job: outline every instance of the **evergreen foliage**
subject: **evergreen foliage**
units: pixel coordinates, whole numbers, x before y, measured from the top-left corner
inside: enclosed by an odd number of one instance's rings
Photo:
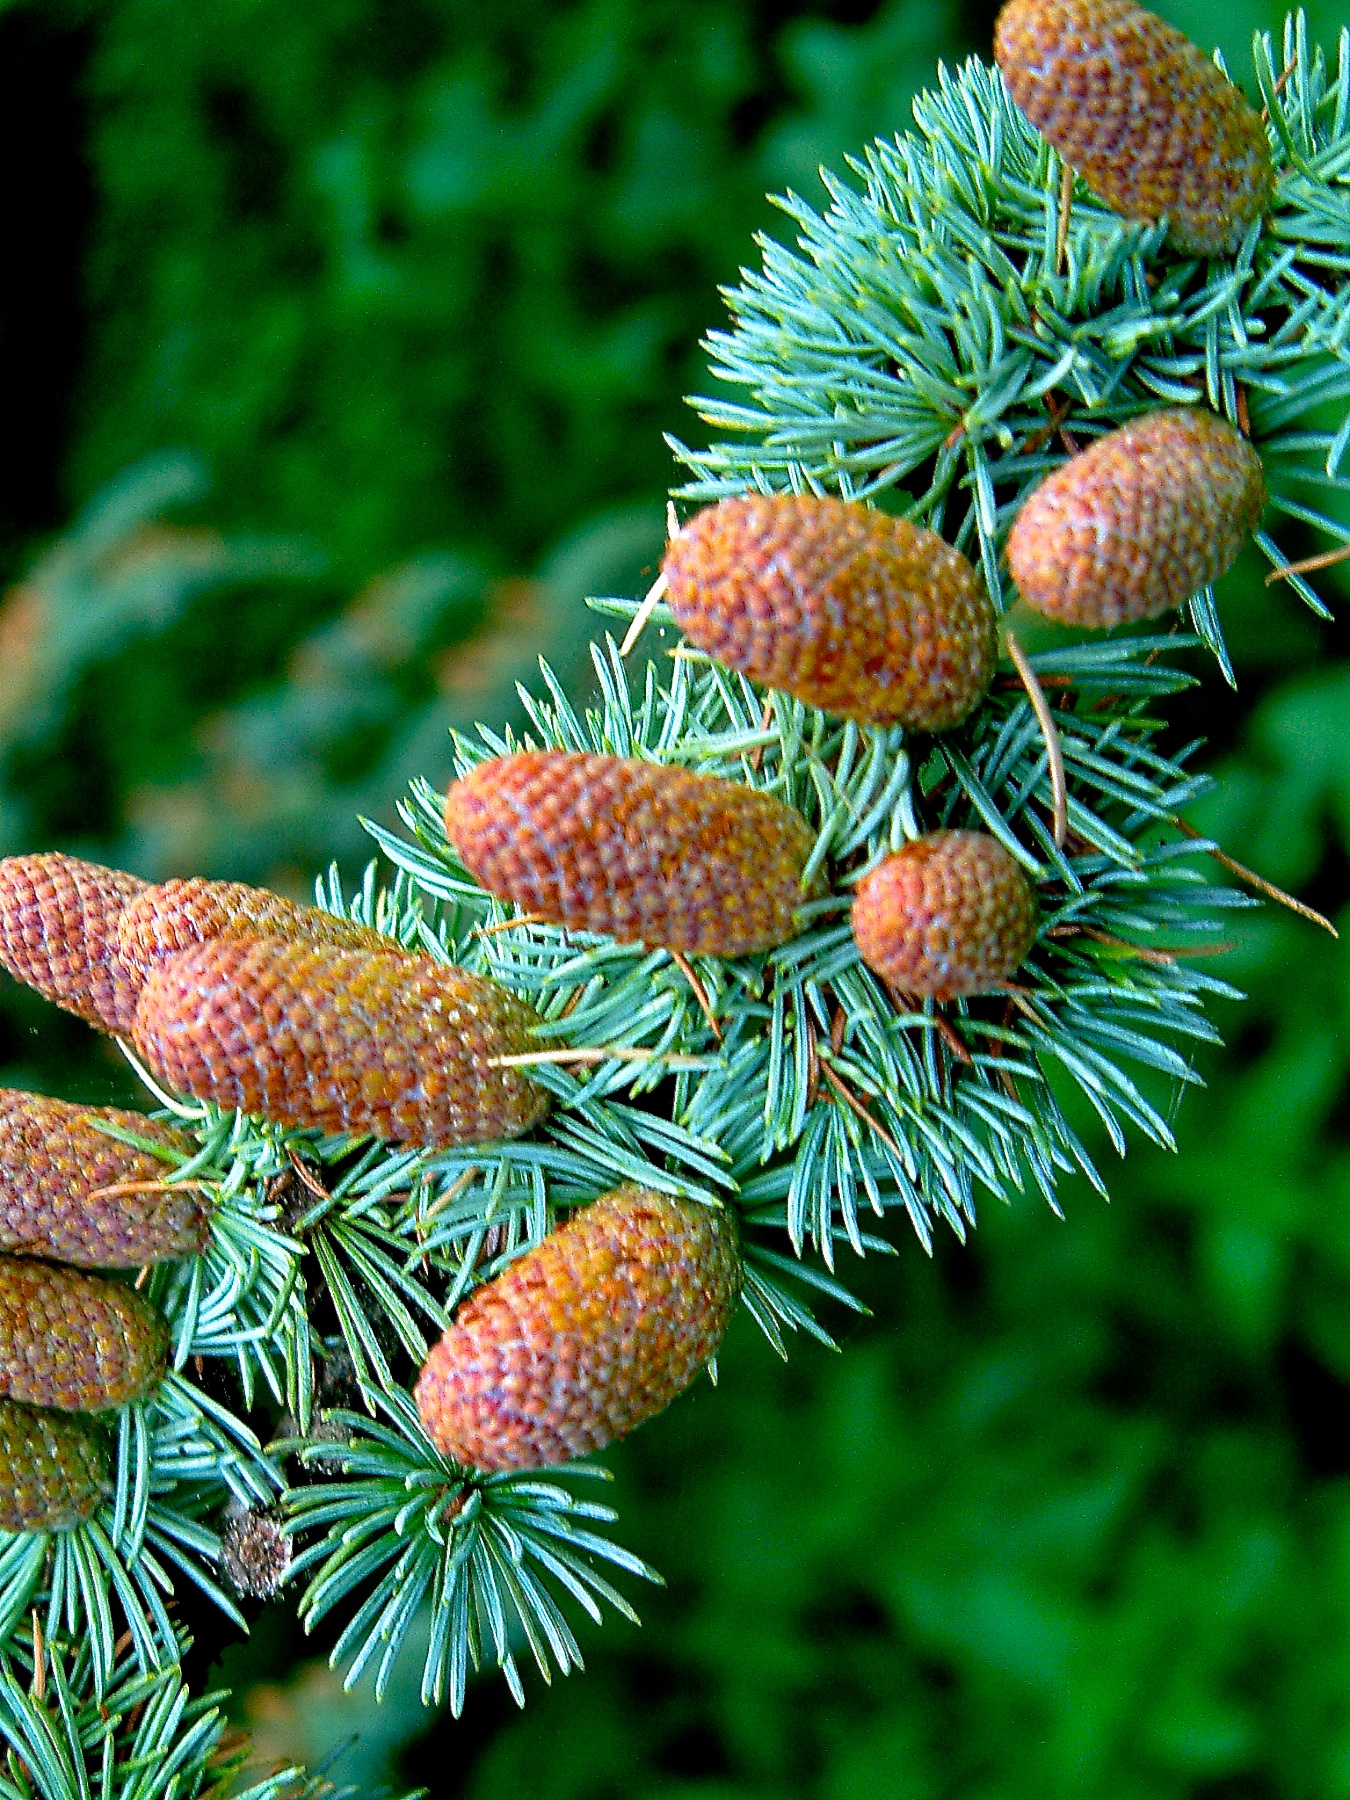
[[[791,802],[816,834],[811,868],[835,873],[801,937],[760,957],[693,963],[541,925],[486,897],[453,856],[430,784],[413,785],[399,831],[370,826],[397,875],[346,894],[336,870],[318,887],[319,902],[435,956],[493,976],[532,1001],[542,1018],[537,1076],[555,1100],[547,1122],[519,1142],[432,1152],[318,1137],[147,1089],[201,1146],[176,1172],[218,1203],[207,1255],[153,1272],[148,1290],[171,1324],[173,1372],[155,1395],[118,1416],[115,1493],[94,1518],[56,1538],[14,1536],[0,1550],[5,1727],[44,1795],[81,1793],[95,1756],[105,1793],[131,1795],[145,1759],[181,1757],[184,1795],[201,1791],[220,1737],[211,1702],[187,1702],[175,1667],[184,1646],[164,1597],[185,1580],[237,1617],[213,1570],[225,1503],[280,1505],[297,1540],[304,1617],[342,1621],[334,1656],[385,1685],[423,1605],[430,1623],[421,1694],[461,1708],[471,1668],[495,1663],[519,1700],[522,1644],[546,1678],[582,1660],[563,1601],[598,1619],[601,1601],[633,1616],[606,1570],[652,1574],[606,1533],[614,1515],[553,1481],[467,1474],[431,1449],[404,1390],[459,1298],[572,1207],[624,1179],[694,1198],[712,1188],[740,1209],[748,1246],[747,1310],[779,1352],[796,1329],[824,1340],[852,1297],[835,1272],[842,1249],[880,1251],[897,1212],[931,1251],[940,1221],[964,1241],[980,1200],[1037,1192],[1058,1211],[1063,1178],[1078,1171],[1104,1194],[1091,1135],[1174,1147],[1172,1110],[1216,1033],[1208,1009],[1236,991],[1195,961],[1246,898],[1213,880],[1212,841],[1181,828],[1212,786],[1170,721],[1184,715],[1199,643],[1233,669],[1209,592],[1192,602],[1193,633],[1043,642],[1030,665],[1052,694],[1068,779],[1068,837],[1056,843],[1050,759],[1032,700],[1009,673],[965,726],[934,743],[841,723],[756,688],[683,648],[633,670],[609,638],[593,651],[597,704],[578,707],[549,668],[522,698],[524,730],[457,735],[458,770],[525,743],[636,756],[731,776]],[[800,251],[765,242],[765,267],[731,295],[735,328],[713,340],[718,372],[751,398],[700,404],[734,440],[688,451],[686,498],[784,486],[886,499],[967,548],[1006,610],[1000,547],[1019,502],[1061,453],[1057,433],[1110,427],[1154,403],[1204,402],[1249,425],[1270,470],[1278,527],[1259,542],[1277,568],[1307,528],[1344,544],[1350,173],[1350,32],[1331,63],[1310,49],[1301,19],[1255,53],[1281,160],[1281,198],[1269,230],[1251,232],[1234,258],[1203,265],[1165,251],[1161,228],[1122,227],[1077,193],[1064,273],[1054,267],[1060,169],[979,63],[948,74],[916,110],[917,133],[871,149],[823,215],[792,199]],[[860,961],[845,919],[852,882],[904,839],[938,826],[989,830],[1038,882],[1044,915],[1036,949],[1010,996],[900,1012]],[[601,615],[631,619],[635,602],[607,599]],[[1315,585],[1292,577],[1304,600],[1325,612]]]

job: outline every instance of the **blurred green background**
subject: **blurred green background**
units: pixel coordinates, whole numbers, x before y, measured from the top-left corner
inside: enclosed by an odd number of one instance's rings
[[[989,51],[994,6],[965,0],[771,4],[766,0],[98,0],[21,0],[0,8],[0,134],[4,137],[0,561],[0,851],[61,847],[157,875],[203,871],[302,890],[331,856],[351,875],[365,858],[355,813],[388,815],[408,775],[445,779],[447,726],[504,717],[539,651],[583,680],[589,592],[637,592],[659,553],[671,461],[661,431],[698,439],[680,396],[705,384],[698,343],[785,185],[819,196],[814,169],[897,127],[939,58]],[[804,1346],[784,1369],[745,1326],[723,1354],[722,1375],[609,1456],[624,1540],[664,1571],[670,1586],[635,1596],[646,1624],[583,1634],[589,1671],[515,1709],[498,1683],[479,1683],[464,1721],[435,1720],[402,1688],[378,1716],[362,1691],[348,1701],[278,1606],[223,1661],[262,1757],[342,1751],[333,1771],[366,1790],[398,1778],[477,1800],[750,1800],[1008,1800],[1060,1794],[1239,1800],[1350,1795],[1350,979],[1345,950],[1270,908],[1246,918],[1223,971],[1251,994],[1180,1118],[1181,1157],[1142,1153],[1114,1172],[1112,1206],[1074,1191],[1063,1224],[1033,1204],[989,1212],[971,1246],[916,1247],[856,1272],[874,1316],[839,1322],[841,1357]],[[1317,623],[1243,564],[1222,595],[1242,688],[1235,698],[1212,677],[1186,720],[1209,735],[1221,790],[1194,819],[1264,873],[1350,924],[1350,632]],[[6,983],[0,994],[2,1079],[96,1100],[131,1093],[125,1073],[82,1027]],[[1282,17],[1262,0],[1167,0],[1166,15],[1244,72],[1251,30]],[[1331,45],[1343,18],[1320,0],[1313,31]]]

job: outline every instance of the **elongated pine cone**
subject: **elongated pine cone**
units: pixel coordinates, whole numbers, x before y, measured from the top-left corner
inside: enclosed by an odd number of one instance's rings
[[[548,1093],[516,1068],[489,1067],[489,1058],[525,1053],[536,1046],[528,1033],[538,1020],[532,1009],[494,982],[425,957],[264,939],[215,939],[166,961],[146,978],[134,1026],[134,1044],[155,1075],[179,1091],[288,1124],[445,1146],[516,1137],[538,1121],[548,1109]]]
[[[0,1530],[12,1532],[58,1531],[70,1528],[88,1518],[112,1490],[106,1450],[87,1421],[0,1399]]]
[[[557,751],[529,751],[491,759],[451,785],[445,804],[446,833],[464,864],[488,891],[552,922],[628,942],[728,958],[774,947],[796,935],[798,909],[820,889],[803,894],[800,882],[814,842],[811,829],[800,815],[776,797],[723,778],[633,759]]]
[[[735,1218],[727,1211],[625,1184],[596,1200],[469,1298],[425,1364],[414,1391],[423,1422],[436,1447],[466,1466],[489,1470],[530,1469],[561,1463],[602,1447],[665,1408],[702,1370],[719,1347],[739,1292],[742,1273]]]
[[[155,1309],[131,1288],[108,1279],[34,1260],[0,1255],[0,1394],[26,1403],[69,1411],[95,1412],[119,1407],[152,1391],[163,1374],[168,1348],[168,1327]]]
[[[857,503],[810,495],[751,495],[724,499],[692,517],[670,541],[664,559],[668,603],[686,637],[723,663],[834,715],[875,723],[899,723],[913,730],[940,731],[963,721],[988,691],[996,661],[996,613],[975,570],[964,556],[931,531]]]
[[[196,1148],[182,1133],[133,1111],[82,1106],[17,1090],[0,1090],[0,1251],[25,1253],[88,1268],[136,1267],[200,1253],[209,1238],[209,1215],[199,1192],[187,1186],[159,1187],[172,1172],[172,1165],[99,1129],[100,1120],[186,1157]]]
[[[1009,0],[996,22],[995,57],[1015,104],[1107,207],[1128,220],[1151,222],[1168,217],[1170,244],[1185,254],[1216,255],[1234,250],[1250,224],[1268,212],[1274,198],[1274,175],[1266,127],[1243,95],[1190,39],[1131,0]]]
[[[1031,950],[1037,932],[1038,906],[1034,888],[1019,864],[997,839],[981,832],[940,830],[910,842],[870,871],[858,885],[852,916],[853,934],[863,960],[899,994],[945,1001],[996,990],[1010,979]]]
[[[1183,603],[1229,568],[1259,522],[1266,495],[1261,459],[1244,437],[1222,418],[1198,407],[1155,412],[1107,434],[1054,472],[1032,494],[1016,516],[1007,545],[1009,566],[1019,589],[1033,609],[1060,622],[1101,628],[1149,619]]]
[[[125,1034],[135,1010],[135,990],[113,955],[113,941],[121,909],[147,885],[134,876],[54,852],[0,858],[0,963],[17,979],[39,990],[45,997],[97,1027],[116,1034]]]
[[[397,953],[400,945],[375,929],[243,883],[192,878],[172,880],[146,888],[122,910],[114,945],[119,962],[137,986],[168,957],[216,938],[278,937],[292,943],[321,944]]]

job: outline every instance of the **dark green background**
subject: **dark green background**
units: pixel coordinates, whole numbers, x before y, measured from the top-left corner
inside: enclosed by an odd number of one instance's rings
[[[0,576],[14,585],[0,612],[0,850],[64,847],[157,874],[202,871],[301,889],[331,855],[360,867],[356,809],[388,811],[407,774],[446,775],[445,726],[503,714],[536,646],[580,674],[588,591],[635,591],[660,548],[662,497],[674,474],[661,432],[698,435],[680,396],[703,383],[698,343],[759,229],[777,229],[765,188],[815,190],[814,168],[897,126],[938,59],[989,48],[991,5],[776,5],[748,0],[176,0],[35,0],[0,8],[0,133],[4,136]],[[425,1780],[436,1795],[977,1800],[1066,1795],[1229,1800],[1350,1795],[1350,980],[1345,950],[1269,908],[1245,918],[1223,971],[1251,993],[1180,1117],[1181,1156],[1138,1153],[1114,1173],[1112,1206],[1073,1190],[1063,1224],[1033,1203],[989,1211],[970,1247],[943,1240],[932,1262],[897,1228],[898,1256],[856,1272],[874,1316],[839,1322],[841,1357],[803,1346],[784,1369],[742,1325],[706,1385],[609,1457],[624,1536],[671,1584],[636,1597],[646,1624],[583,1634],[590,1669],[515,1711],[499,1684],[479,1684],[464,1722],[432,1722],[402,1689],[378,1717],[361,1697],[346,1703],[276,1608],[227,1667],[265,1750],[322,1753],[355,1726],[363,1735],[334,1773]],[[1184,720],[1210,736],[1220,792],[1193,816],[1241,857],[1349,923],[1350,680],[1345,626],[1320,626],[1243,564],[1222,594],[1242,686],[1235,698],[1212,677]],[[83,1028],[6,984],[0,998],[3,1079],[96,1099],[130,1091],[124,1074]],[[1245,72],[1250,31],[1281,16],[1256,0],[1171,0],[1166,15]],[[1322,0],[1312,24],[1329,45],[1342,19]]]

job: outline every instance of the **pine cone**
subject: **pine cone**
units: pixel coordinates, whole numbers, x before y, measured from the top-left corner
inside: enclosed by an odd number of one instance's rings
[[[529,1028],[538,1022],[533,1010],[496,983],[425,957],[262,939],[216,939],[172,958],[148,974],[133,1028],[136,1047],[156,1076],[179,1091],[289,1124],[446,1146],[519,1136],[547,1112],[548,1094],[517,1069],[488,1067],[488,1059],[534,1049]]]
[[[0,1251],[25,1253],[88,1268],[137,1267],[200,1253],[209,1238],[208,1212],[197,1190],[184,1186],[94,1196],[99,1189],[165,1182],[172,1168],[152,1154],[136,1149],[98,1129],[100,1119],[188,1157],[196,1147],[184,1134],[134,1111],[80,1106],[38,1094],[0,1089]]]
[[[336,945],[349,948],[398,953],[399,945],[375,929],[243,883],[194,878],[174,880],[146,888],[122,911],[115,940],[116,956],[137,986],[168,957],[213,939],[277,937],[291,943]]]
[[[168,1328],[156,1310],[131,1288],[108,1279],[33,1260],[0,1255],[0,1395],[39,1406],[93,1412],[120,1407],[153,1391],[162,1376],[168,1351]]]
[[[899,723],[913,730],[940,731],[963,721],[987,692],[996,662],[996,614],[973,566],[935,533],[857,503],[808,495],[752,495],[723,500],[690,518],[668,545],[664,563],[668,602],[681,628],[694,644],[730,667],[835,715],[873,723]]]
[[[1149,619],[1179,605],[1227,571],[1258,524],[1266,494],[1260,458],[1242,435],[1220,417],[1198,407],[1155,412],[1106,435],[1051,474],[1032,494],[1017,515],[1007,544],[1008,564],[1019,589],[1034,610],[1063,623],[1102,628]]]
[[[1014,102],[1104,204],[1126,219],[1152,223],[1167,215],[1170,245],[1185,254],[1214,255],[1235,250],[1249,225],[1269,211],[1274,195],[1274,174],[1265,126],[1242,94],[1186,36],[1131,0],[1010,0],[996,21],[995,56]]]
[[[1038,907],[1033,886],[1019,864],[996,838],[980,832],[941,830],[915,840],[871,870],[858,885],[852,913],[853,934],[863,960],[899,994],[945,1001],[995,990],[1008,981],[1028,955],[1037,935]]]
[[[464,864],[490,892],[550,921],[630,942],[728,958],[771,948],[797,935],[797,911],[820,887],[803,894],[800,881],[814,841],[806,821],[776,797],[723,778],[631,759],[555,751],[530,751],[487,761],[450,786],[445,805],[446,833]]]
[[[128,1030],[135,1006],[135,989],[114,958],[112,943],[121,909],[147,885],[132,875],[53,852],[0,858],[0,962],[15,978],[37,989],[48,999],[103,1030],[119,1034]]]
[[[602,1196],[471,1296],[428,1358],[414,1390],[422,1420],[436,1447],[468,1467],[492,1470],[542,1468],[597,1450],[665,1408],[712,1358],[725,1332],[742,1281],[736,1221],[730,1212],[627,1185]]]
[[[90,1516],[112,1489],[106,1451],[92,1427],[85,1421],[0,1398],[0,1530],[8,1532],[67,1530]]]

